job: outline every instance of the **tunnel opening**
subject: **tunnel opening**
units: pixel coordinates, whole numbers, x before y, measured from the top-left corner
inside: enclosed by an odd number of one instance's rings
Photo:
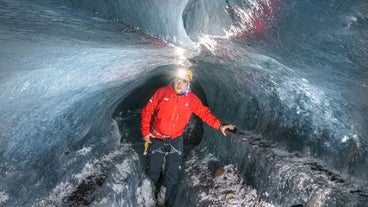
[[[144,155],[144,142],[140,130],[141,114],[141,110],[148,102],[157,89],[172,83],[173,77],[172,68],[163,66],[160,71],[160,68],[154,71],[152,75],[148,78],[140,85],[134,89],[123,98],[117,106],[113,114],[113,117],[116,121],[118,125],[120,134],[121,136],[120,143],[129,143],[138,154],[143,173],[145,170],[146,157]],[[202,142],[204,131],[202,120],[193,113],[184,131],[183,138],[184,138],[183,159],[183,163],[190,157],[189,154],[194,148]],[[205,106],[208,106],[206,95],[199,82],[194,79],[191,82],[191,91],[196,94]],[[184,174],[181,172],[178,180],[182,180]]]
[[[172,68],[163,67],[159,68],[139,86],[130,92],[117,106],[113,114],[113,118],[117,121],[121,136],[120,143],[131,143],[135,151],[142,155],[144,150],[142,137],[140,129],[141,114],[141,110],[147,103],[156,90],[161,87],[169,84],[173,81]],[[184,139],[184,151],[183,156],[184,160],[193,148],[201,143],[204,131],[202,120],[193,113],[186,128],[183,135]],[[191,82],[191,89],[200,99],[205,106],[208,106],[206,95],[199,82],[194,79]],[[140,156],[142,162],[144,163],[145,158],[144,156]]]

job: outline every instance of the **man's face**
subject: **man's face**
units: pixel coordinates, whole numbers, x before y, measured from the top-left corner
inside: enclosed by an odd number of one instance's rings
[[[189,85],[189,82],[183,79],[178,78],[177,77],[174,81],[173,87],[175,92],[177,95],[181,95],[184,94],[185,91]]]

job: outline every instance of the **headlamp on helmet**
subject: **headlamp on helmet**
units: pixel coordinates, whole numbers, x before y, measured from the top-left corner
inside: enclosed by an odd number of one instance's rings
[[[188,81],[188,82],[192,80],[193,74],[191,70],[187,69],[179,69],[176,73],[175,77],[181,79]]]

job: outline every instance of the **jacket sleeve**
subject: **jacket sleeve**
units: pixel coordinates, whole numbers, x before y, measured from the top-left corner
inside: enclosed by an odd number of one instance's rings
[[[206,122],[208,125],[215,129],[219,129],[221,124],[221,121],[212,114],[209,108],[204,106],[201,101],[197,96],[193,94],[193,97],[191,101],[191,105],[193,113],[200,117],[202,121]]]
[[[147,104],[142,108],[141,117],[141,132],[143,137],[148,135],[150,133],[150,129],[151,121],[152,117],[155,112],[157,106],[159,102],[159,98],[160,90],[159,88],[149,100]]]

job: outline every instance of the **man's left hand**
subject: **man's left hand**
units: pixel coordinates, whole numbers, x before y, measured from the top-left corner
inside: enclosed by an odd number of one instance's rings
[[[230,130],[231,131],[235,130],[235,125],[230,125],[232,124],[228,125],[221,125],[220,128],[221,133],[225,136],[226,136],[226,130]]]

